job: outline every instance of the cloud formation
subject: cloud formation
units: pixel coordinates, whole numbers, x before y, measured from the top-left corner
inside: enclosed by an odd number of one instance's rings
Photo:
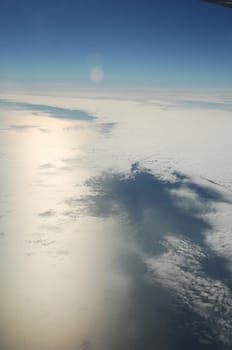
[[[206,234],[213,229],[210,223],[206,220],[205,215],[213,211],[215,203],[229,203],[228,199],[210,186],[204,186],[194,182],[188,177],[177,172],[173,173],[169,180],[162,179],[146,169],[141,168],[138,162],[131,165],[131,173],[106,172],[101,175],[88,180],[87,184],[91,193],[78,199],[71,199],[69,203],[71,210],[66,214],[75,217],[75,208],[82,206],[85,214],[106,218],[116,216],[120,218],[124,223],[127,234],[138,247],[137,253],[127,252],[123,268],[130,271],[130,275],[133,280],[133,289],[135,293],[141,293],[134,306],[135,310],[134,319],[136,326],[136,333],[141,334],[141,339],[137,341],[138,347],[132,342],[125,343],[128,349],[147,348],[146,346],[154,346],[158,348],[157,341],[152,335],[155,330],[154,322],[157,315],[152,314],[161,310],[166,323],[158,332],[169,334],[175,343],[166,344],[162,338],[162,349],[179,349],[187,346],[191,349],[228,349],[232,344],[232,297],[230,280],[232,275],[228,269],[226,259],[215,255],[206,242]],[[218,269],[219,273],[214,272],[216,263]],[[162,318],[159,313],[159,323]],[[181,329],[176,325],[181,323]]]

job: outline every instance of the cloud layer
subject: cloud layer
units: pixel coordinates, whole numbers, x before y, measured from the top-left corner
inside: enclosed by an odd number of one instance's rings
[[[134,343],[127,343],[127,349],[147,348],[148,344],[152,347],[160,348],[157,344],[157,338],[151,337],[155,330],[154,321],[157,308],[161,308],[163,315],[171,319],[159,330],[170,335],[176,345],[166,344],[162,338],[162,349],[179,349],[186,345],[192,349],[228,349],[232,344],[232,299],[230,279],[230,273],[225,259],[215,254],[206,243],[206,236],[213,228],[204,216],[214,210],[214,204],[218,202],[229,202],[222,195],[210,186],[204,186],[193,182],[189,177],[176,172],[172,174],[170,180],[164,180],[146,169],[141,168],[137,162],[131,165],[131,173],[106,172],[99,176],[90,179],[87,184],[91,191],[90,195],[68,201],[73,211],[67,215],[74,215],[75,207],[82,205],[85,214],[106,218],[118,215],[124,223],[127,234],[137,247],[136,253],[128,251],[126,260],[123,264],[123,269],[130,270],[134,293],[141,292],[140,301],[135,309],[141,306],[141,310],[133,316],[138,328],[136,332],[142,336],[140,345],[136,347]],[[146,299],[146,293],[149,293],[149,303]],[[125,336],[125,343],[129,339]],[[216,274],[215,269],[221,272]],[[149,282],[143,283],[148,278]],[[132,264],[134,269],[129,268]]]

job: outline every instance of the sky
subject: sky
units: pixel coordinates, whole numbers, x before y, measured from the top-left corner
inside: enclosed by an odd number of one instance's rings
[[[197,0],[146,0],[142,1],[122,0],[117,1],[107,0],[44,0],[39,1],[31,0],[1,0],[0,7],[0,83],[52,83],[56,84],[71,83],[83,86],[127,87],[158,87],[177,88],[182,87],[225,88],[232,87],[232,41],[231,37],[232,9]]]
[[[232,41],[231,37],[232,9],[197,0],[0,0],[0,276],[0,350],[148,350],[232,350],[232,241],[231,237],[232,193],[231,131],[232,127]]]

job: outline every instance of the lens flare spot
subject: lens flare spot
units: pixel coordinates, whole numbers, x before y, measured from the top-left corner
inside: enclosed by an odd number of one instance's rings
[[[91,81],[95,83],[99,83],[103,81],[104,77],[104,72],[102,68],[98,66],[96,66],[92,68],[90,72],[90,77]]]

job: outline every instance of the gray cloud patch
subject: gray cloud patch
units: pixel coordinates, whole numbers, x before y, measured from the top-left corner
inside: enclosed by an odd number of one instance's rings
[[[51,130],[45,128],[40,128],[40,130],[39,128],[40,132],[47,134],[45,133],[51,133]]]
[[[20,102],[9,100],[0,99],[0,106],[5,108],[6,109],[27,110],[32,112],[36,114],[48,115],[51,117],[65,119],[78,120],[91,121],[97,118],[81,110],[72,109],[57,107],[46,105],[35,104],[29,103]]]
[[[11,125],[5,128],[0,129],[0,130],[5,131],[11,130],[21,132],[26,131],[32,129],[39,128],[39,126],[37,125],[29,125],[31,124],[26,125],[20,124],[16,124],[18,125]]]
[[[96,124],[96,130],[103,134],[108,135],[117,124],[118,123],[113,122],[111,123],[100,123]]]
[[[38,214],[40,217],[45,218],[51,217],[55,215],[55,211],[54,211],[50,209],[50,210],[45,211]]]
[[[27,243],[34,245],[40,245],[46,247],[47,247],[51,245],[56,244],[57,242],[53,240],[43,239],[38,239],[34,240],[28,240]]]
[[[93,126],[93,130],[95,130],[100,133],[106,136],[107,136],[111,133],[113,129],[118,123],[114,122],[110,122],[112,123],[95,123]],[[65,128],[63,129],[67,131],[76,130],[83,130],[87,129],[86,125],[81,124],[79,123],[80,124],[75,124],[71,126]]]
[[[158,104],[161,108],[166,110],[183,109],[192,109],[211,110],[228,111],[232,111],[232,104],[229,102],[219,102],[191,100],[172,100],[168,103],[160,103]]]
[[[190,101],[182,101],[180,104],[181,106],[194,109],[194,108],[203,109],[221,110],[226,111],[232,111],[232,104],[223,102],[224,103],[219,102],[203,101],[194,101],[188,100]]]
[[[53,169],[56,168],[53,164],[49,163],[43,163],[45,164],[41,164],[40,167],[41,170]]]

